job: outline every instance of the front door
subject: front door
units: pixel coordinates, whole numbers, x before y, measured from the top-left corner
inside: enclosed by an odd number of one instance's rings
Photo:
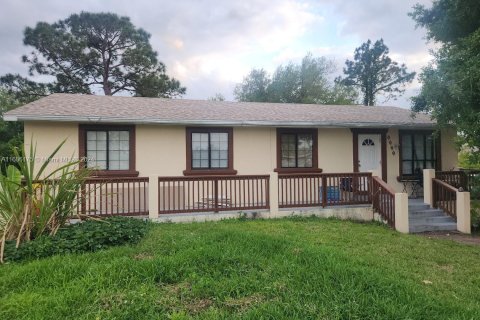
[[[378,177],[382,178],[381,150],[381,134],[358,134],[358,152],[359,168],[359,172],[366,172],[373,171]]]

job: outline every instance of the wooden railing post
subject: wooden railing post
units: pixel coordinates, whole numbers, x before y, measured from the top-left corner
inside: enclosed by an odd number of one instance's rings
[[[148,202],[149,218],[151,219],[155,219],[159,217],[159,199],[160,201],[159,192],[159,180],[157,175],[153,175],[149,177],[148,190]]]
[[[368,202],[373,202],[373,197],[372,199],[373,194],[375,191],[373,189],[373,178],[375,175],[373,175],[373,173],[367,177],[367,186]]]
[[[218,207],[218,196],[219,198],[218,189],[218,179],[216,178],[214,178],[212,182],[213,182],[214,194],[214,212],[217,213],[219,212]],[[245,190],[242,191],[245,192]]]
[[[82,215],[86,215],[86,195],[87,197],[86,190],[86,182],[83,182],[81,186],[81,206],[81,213]]]
[[[431,207],[433,208],[437,208],[438,207],[437,203],[438,197],[438,188],[435,180],[432,180],[432,197],[431,201],[432,201]]]
[[[322,207],[325,208],[327,204],[327,177],[324,175],[323,174],[321,178],[322,184]]]
[[[460,184],[463,189],[464,187],[464,191],[470,191],[469,188],[468,175],[463,171],[459,171],[461,172],[460,177]]]

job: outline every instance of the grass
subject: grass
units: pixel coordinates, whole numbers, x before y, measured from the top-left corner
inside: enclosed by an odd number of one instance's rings
[[[138,245],[118,247],[95,253],[59,256],[22,264],[11,264],[0,267],[0,319],[236,319],[480,319],[480,247],[463,245],[446,240],[434,240],[419,236],[398,234],[381,225],[309,218],[301,219],[239,221],[225,221],[214,223],[182,224],[163,224],[154,226],[147,237]]]

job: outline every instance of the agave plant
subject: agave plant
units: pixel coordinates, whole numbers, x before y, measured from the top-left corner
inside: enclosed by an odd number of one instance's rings
[[[53,169],[48,166],[51,161],[66,141],[63,141],[51,154],[38,170],[35,168],[36,158],[36,149],[31,142],[28,158],[25,151],[14,150],[15,157],[20,160],[16,167],[12,165],[8,166],[5,175],[0,174],[0,230],[2,239],[0,245],[0,262],[3,262],[4,243],[9,240],[16,240],[17,247],[23,242],[33,239],[45,234],[54,235],[76,212],[82,198],[82,186],[89,173],[87,169],[79,169],[79,161],[70,161]]]

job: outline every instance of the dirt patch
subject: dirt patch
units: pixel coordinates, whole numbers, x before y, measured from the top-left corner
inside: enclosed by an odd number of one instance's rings
[[[439,264],[438,269],[448,272],[446,273],[453,273],[454,269],[454,266],[450,265],[440,265]]]
[[[228,298],[224,303],[225,306],[229,308],[234,309],[241,312],[246,310],[252,306],[252,305],[260,303],[265,300],[264,297],[258,294],[254,294],[249,296],[237,298],[236,299],[232,298]]]
[[[477,246],[480,246],[480,236],[478,235],[468,235],[457,232],[425,232],[425,233],[418,234],[420,235],[431,239],[448,239],[459,243]]]
[[[191,290],[191,284],[187,282],[181,282],[179,283],[170,284],[164,285],[162,286],[164,290],[168,292],[169,294],[178,295],[182,293],[190,292]]]
[[[292,250],[294,255],[298,255],[302,253],[304,251],[300,248],[295,248]]]
[[[125,303],[129,301],[126,300],[126,295],[122,293],[117,294],[106,297],[102,297],[100,302],[103,309],[108,310],[110,310],[117,306]]]
[[[153,255],[146,253],[140,253],[134,256],[135,261],[136,260],[150,260],[154,258]]]
[[[210,307],[213,303],[213,301],[209,299],[192,299],[194,300],[186,301],[185,306],[189,313],[194,314],[200,313],[202,311]]]
[[[191,284],[186,282],[180,282],[182,283],[171,284],[162,286],[162,289],[166,294],[162,296],[162,299],[158,301],[158,303],[167,307],[172,310],[177,312],[182,310],[186,311],[190,314],[197,314],[213,305],[214,301],[210,299],[206,298],[197,298],[192,296],[191,290]]]

